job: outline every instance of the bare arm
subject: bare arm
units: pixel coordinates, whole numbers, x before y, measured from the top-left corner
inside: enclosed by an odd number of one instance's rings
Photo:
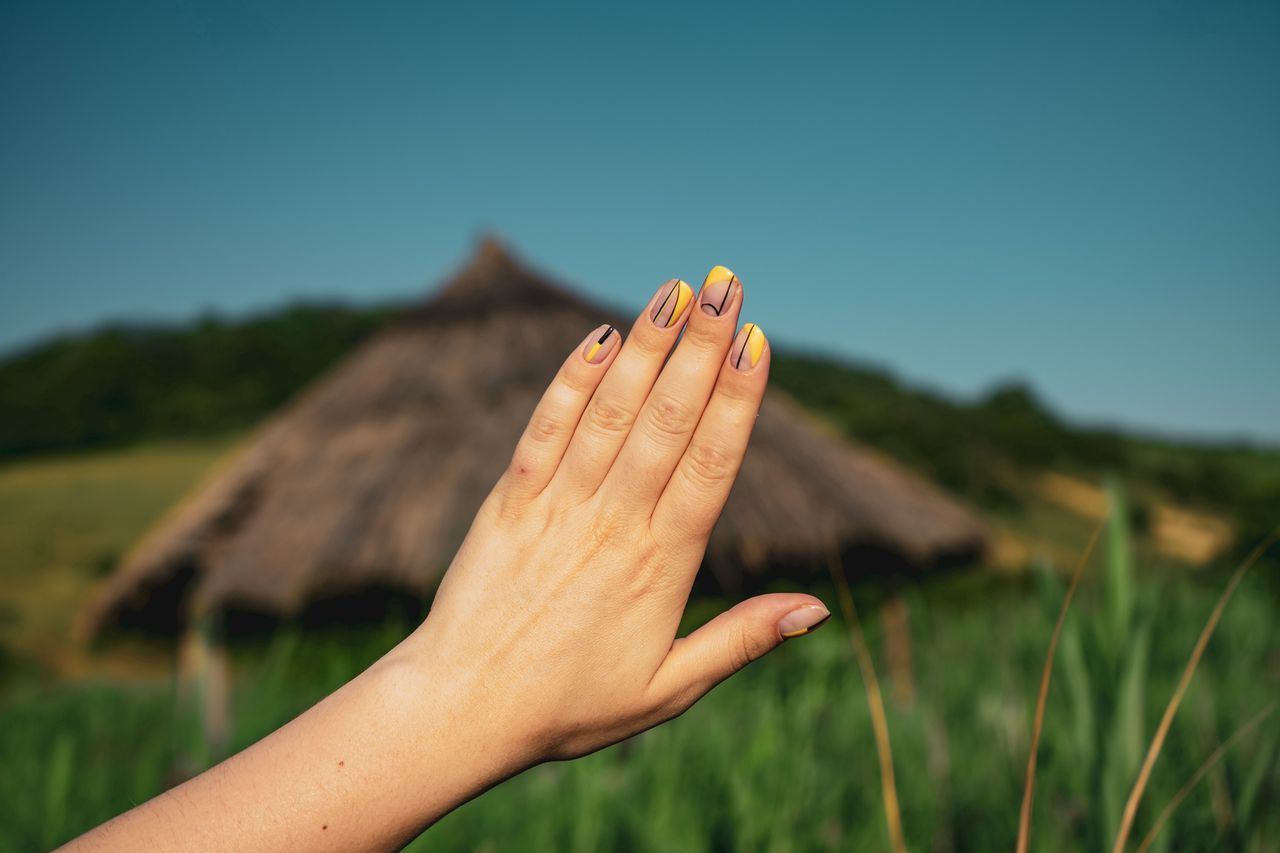
[[[684,638],[675,637],[697,568],[740,464],[765,387],[771,352],[762,331],[750,323],[734,334],[743,296],[740,280],[717,266],[697,298],[683,281],[662,285],[624,343],[616,330],[597,328],[567,359],[534,413],[506,472],[483,506],[441,586],[427,621],[360,676],[284,727],[241,753],[70,843],[70,848],[89,850],[391,849],[403,845],[449,810],[534,764],[589,753],[679,715],[719,682],[790,637],[805,634],[829,616],[818,599],[798,593],[751,598]]]

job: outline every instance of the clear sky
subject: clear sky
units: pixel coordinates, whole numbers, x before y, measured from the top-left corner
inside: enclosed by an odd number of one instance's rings
[[[486,6],[478,3],[346,4],[32,2],[0,5],[0,350],[108,320],[184,319],[208,308],[235,314],[305,297],[377,300],[415,295],[459,263],[481,232],[497,231],[535,264],[613,303],[638,306],[668,275],[698,281],[713,262],[731,266],[748,282],[748,312],[777,342],[882,362],[915,382],[971,395],[1006,377],[1026,378],[1060,411],[1078,420],[1127,423],[1179,434],[1280,436],[1280,3],[1033,3],[659,4]]]

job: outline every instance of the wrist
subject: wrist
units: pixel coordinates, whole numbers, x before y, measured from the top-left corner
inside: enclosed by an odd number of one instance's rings
[[[388,718],[392,719],[402,741],[394,746],[401,754],[408,779],[421,778],[424,791],[430,792],[427,824],[494,785],[540,762],[540,740],[521,710],[519,700],[493,672],[449,652],[446,644],[435,643],[424,625],[369,669],[376,692],[385,697]]]

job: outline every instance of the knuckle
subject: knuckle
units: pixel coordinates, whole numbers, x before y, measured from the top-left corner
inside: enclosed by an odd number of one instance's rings
[[[526,502],[518,499],[513,495],[507,494],[499,503],[493,511],[493,516],[497,521],[510,524],[522,521],[525,517],[527,506]]]
[[[696,411],[686,403],[670,395],[662,395],[653,397],[647,408],[647,423],[659,435],[680,436],[692,430],[696,420]]]
[[[665,333],[665,329],[660,329],[651,323],[646,317],[641,320],[633,330],[629,341],[640,353],[650,358],[658,358],[664,356],[673,344],[671,340]]]
[[[735,671],[739,670],[746,666],[752,659],[750,655],[750,644],[746,632],[741,630],[736,630],[729,633],[727,641],[728,647],[727,652],[731,667]]]
[[[692,321],[686,329],[682,346],[689,346],[701,352],[708,353],[723,351],[724,346],[721,330],[716,326]],[[699,310],[695,315],[696,320],[706,316]]]
[[[716,394],[730,403],[749,411],[753,418],[759,407],[759,399],[762,392],[749,382],[735,376],[727,381],[723,379],[717,385]]]
[[[592,403],[588,411],[588,422],[593,429],[605,434],[616,435],[628,432],[634,422],[634,415],[628,408],[608,399],[598,399]]]
[[[520,520],[524,515],[527,503],[520,489],[503,486],[494,490],[482,505],[480,510],[477,514],[477,518],[487,518],[493,521],[502,522],[515,522]]]
[[[728,655],[734,671],[740,670],[750,663],[763,655],[766,650],[757,638],[746,628],[740,628],[729,633],[728,646]]]
[[[590,374],[585,371],[574,369],[565,369],[560,377],[560,381],[564,388],[574,396],[589,394],[594,388],[598,381],[597,374]]]
[[[682,685],[653,704],[651,715],[661,722],[669,721],[678,718],[691,708],[705,692],[695,685]]]
[[[613,519],[602,519],[587,529],[584,551],[589,558],[607,552],[619,526]]]
[[[527,430],[529,437],[537,443],[546,443],[554,441],[566,432],[566,426],[561,420],[549,414],[543,413],[535,413],[529,422]]]
[[[674,541],[695,544],[704,547],[719,514],[699,505],[698,501],[685,501],[684,511],[674,517],[665,520],[668,530]]]
[[[639,538],[640,519],[634,511],[623,509],[609,509],[600,511],[583,536],[582,550],[589,557],[584,563],[594,565],[607,563],[614,564],[618,559],[620,542],[634,542]],[[644,578],[649,574],[645,568],[645,561],[641,560],[627,576],[627,585],[636,584],[636,589],[643,588]],[[630,553],[644,553],[639,549]]]
[[[723,445],[709,442],[695,443],[688,450],[686,458],[686,471],[695,484],[702,486],[718,485],[733,475],[737,466],[737,458]]]
[[[615,507],[608,507],[599,504],[596,509],[594,523],[587,528],[587,535],[590,546],[597,551],[608,550],[611,545],[616,546],[617,540],[626,525],[622,512]]]

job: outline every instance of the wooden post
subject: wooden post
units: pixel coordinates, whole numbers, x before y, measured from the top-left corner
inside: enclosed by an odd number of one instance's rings
[[[230,669],[228,657],[216,616],[206,615],[190,622],[179,644],[177,702],[179,713],[194,711],[198,716],[201,739],[201,756],[189,756],[184,765],[207,766],[225,755],[230,741]]]
[[[894,704],[900,710],[910,708],[914,703],[915,695],[908,607],[902,593],[901,584],[895,581],[889,596],[881,606],[881,614],[885,635],[885,648]]]

